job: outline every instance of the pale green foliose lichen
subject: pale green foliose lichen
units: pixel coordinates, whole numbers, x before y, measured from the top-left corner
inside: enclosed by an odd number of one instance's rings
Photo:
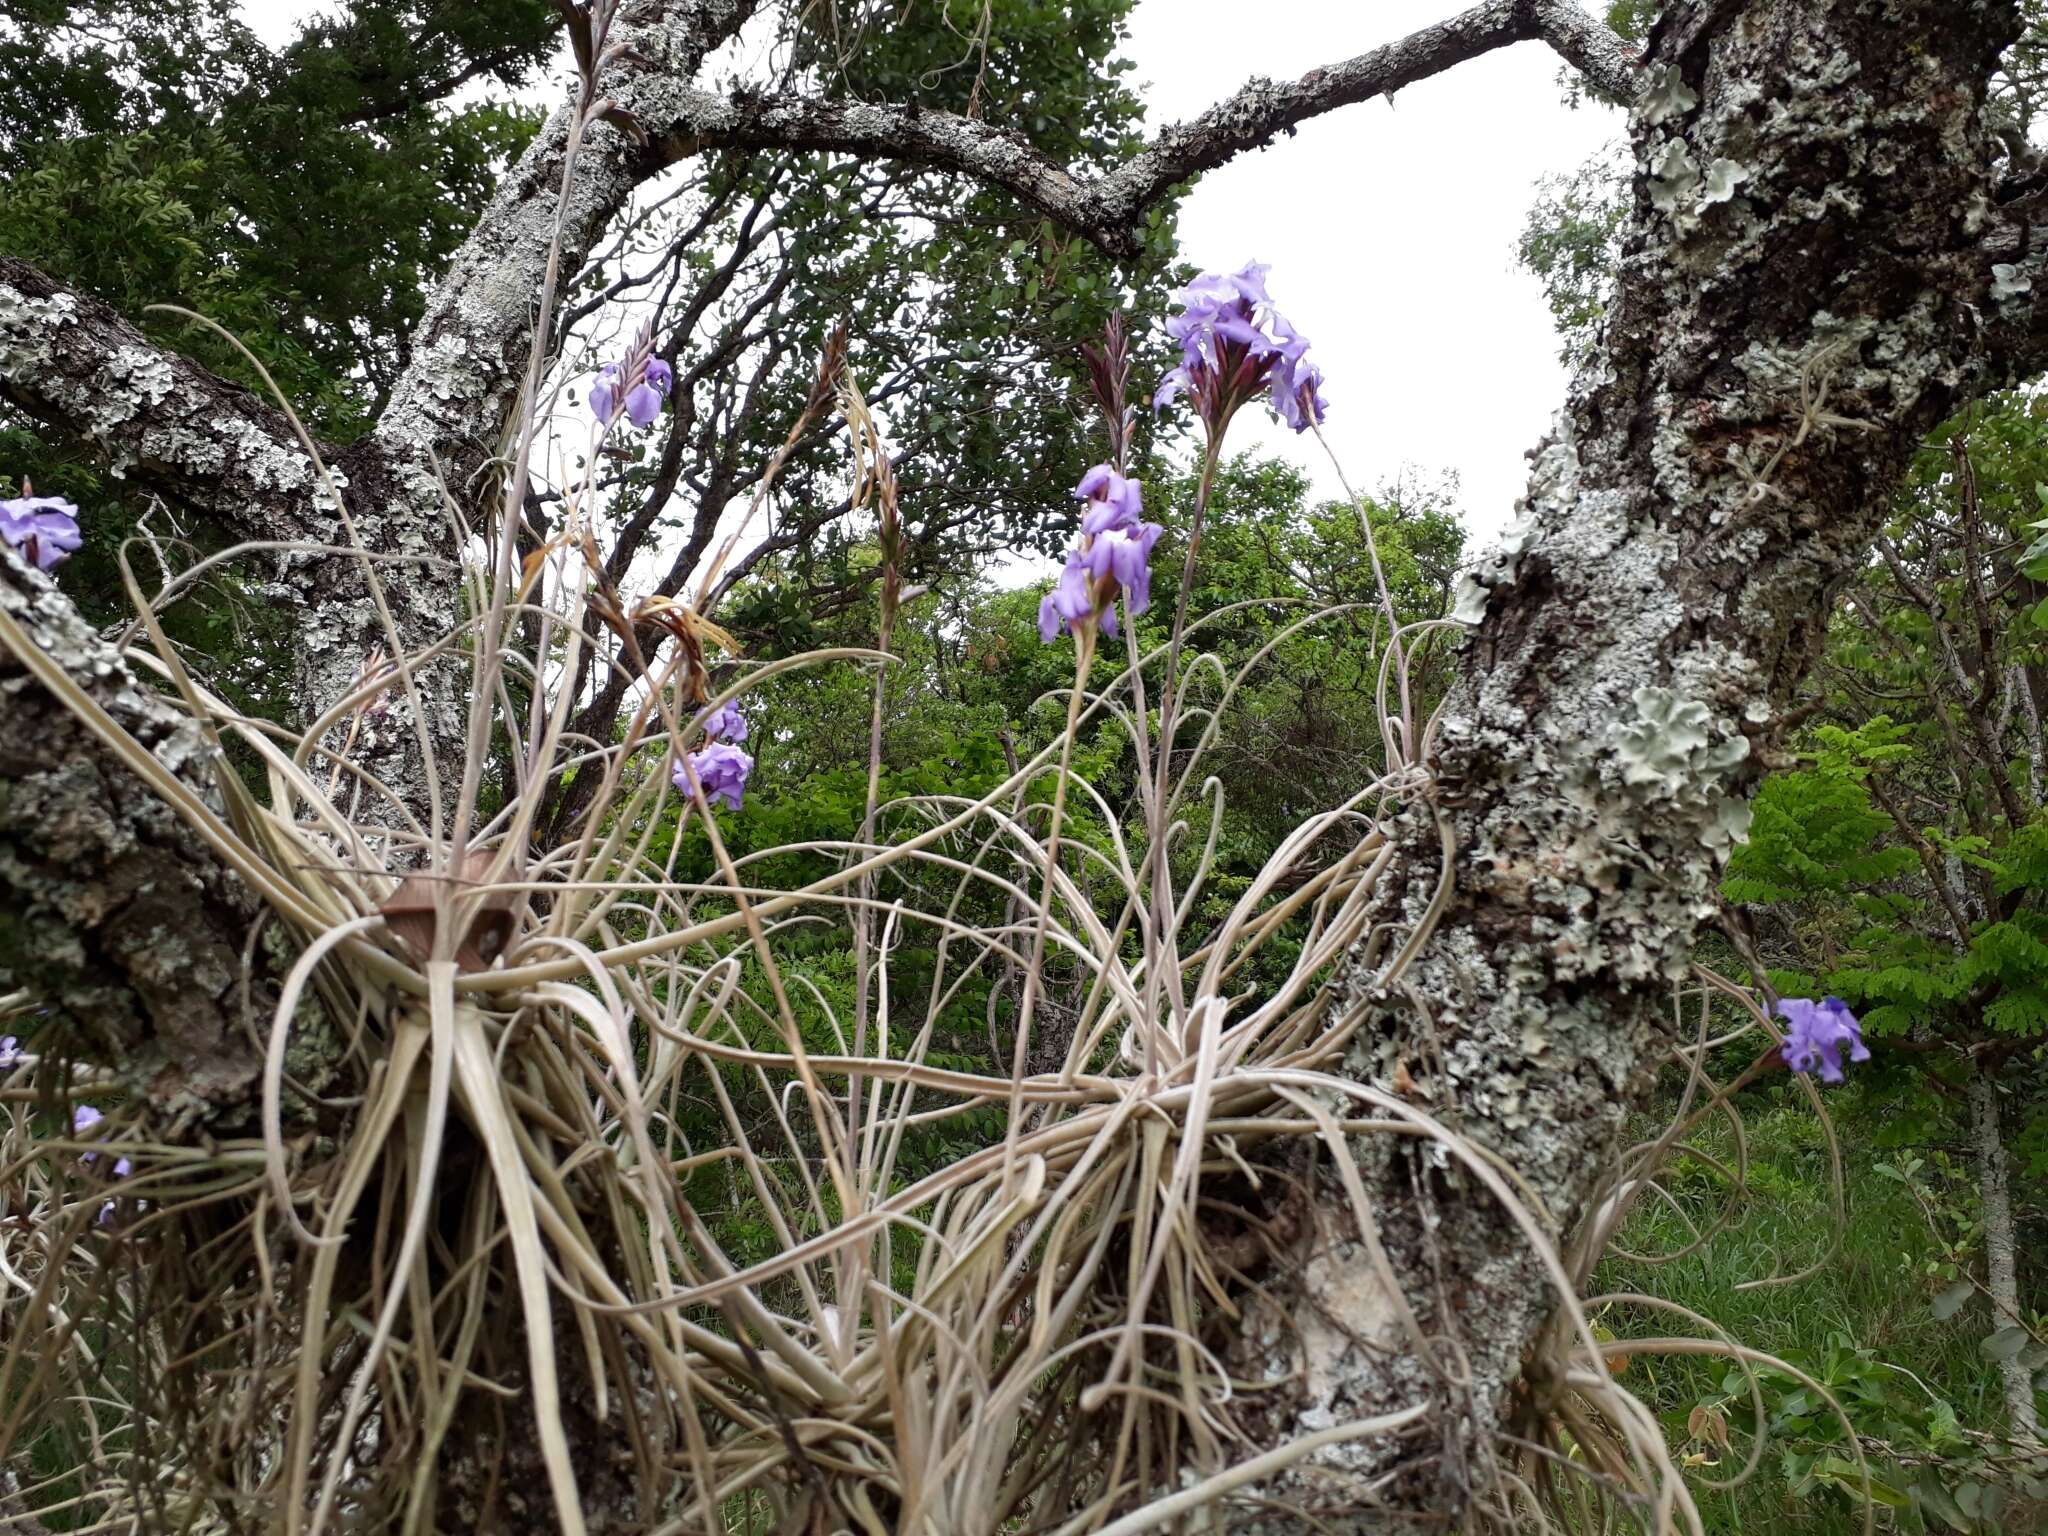
[[[1675,65],[1666,65],[1658,70],[1651,85],[1641,100],[1640,111],[1643,122],[1658,126],[1673,116],[1689,112],[1698,105],[1699,97],[1685,83],[1680,69]]]

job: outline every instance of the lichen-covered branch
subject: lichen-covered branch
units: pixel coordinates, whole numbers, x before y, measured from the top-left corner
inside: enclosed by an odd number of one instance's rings
[[[0,969],[61,1015],[63,1028],[46,1036],[120,1071],[132,1091],[173,1127],[245,1108],[262,1059],[246,1019],[267,1017],[274,999],[275,946],[251,931],[259,910],[254,898],[160,799],[64,706],[29,676],[20,659],[0,640],[0,913]],[[212,798],[216,755],[187,716],[132,671],[125,658],[92,632],[55,584],[0,543],[0,611],[166,768],[198,793]]]
[[[1256,79],[1188,124],[1169,126],[1141,153],[1101,177],[1084,178],[1048,159],[1013,129],[910,104],[847,102],[797,96],[682,90],[667,117],[645,119],[666,159],[682,159],[712,147],[785,148],[838,151],[940,166],[995,185],[1117,255],[1135,252],[1144,214],[1179,184],[1269,142],[1315,116],[1394,92],[1482,54],[1521,41],[1547,41],[1604,94],[1625,99],[1635,88],[1634,72],[1621,41],[1571,0],[1490,0],[1393,43],[1283,83]]]
[[[567,160],[574,103],[558,110],[511,170],[455,259],[410,342],[411,358],[373,432],[343,459],[358,529],[365,547],[387,555],[452,557],[451,508],[477,523],[493,502],[513,457],[519,391],[529,364],[539,294],[551,255],[566,276],[578,271],[655,162],[627,136],[603,122],[590,127],[571,177]],[[625,7],[613,36],[627,53],[603,75],[614,102],[643,117],[753,15],[758,0],[640,0]],[[370,648],[384,641],[365,598],[365,577],[359,561],[321,561],[303,574],[299,693],[307,709],[320,708],[345,694]],[[402,646],[414,652],[453,631],[461,621],[455,582],[399,579],[387,587]],[[442,664],[421,676],[428,734],[450,780],[457,780],[464,739],[463,693],[452,666]],[[369,764],[423,813],[424,786],[413,733],[401,723],[387,729]]]
[[[573,105],[558,109],[506,177],[446,274],[412,339],[412,361],[397,383],[375,434],[396,461],[437,462],[459,495],[468,493],[487,460],[503,451],[517,391],[526,371],[536,303],[552,250],[565,277],[579,270],[637,185],[660,168],[660,162],[609,123],[590,127],[566,201],[562,197]],[[624,7],[612,35],[626,53],[599,78],[609,100],[643,124],[664,121],[672,99],[696,78],[708,54],[732,37],[757,9],[759,0],[639,0]]]
[[[202,509],[239,534],[252,539],[305,538],[316,499],[316,470],[282,413],[250,392],[153,343],[106,304],[73,291],[17,258],[0,255],[0,396],[65,435],[95,447],[113,473]]]
[[[1982,330],[1981,365],[1993,383],[2011,383],[2035,376],[2048,368],[2048,165],[2007,166],[1982,205],[1972,210],[1972,227],[1983,234],[1976,266],[1979,281],[1966,315],[1968,322]]]

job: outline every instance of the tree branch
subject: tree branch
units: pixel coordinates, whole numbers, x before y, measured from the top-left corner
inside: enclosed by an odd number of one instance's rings
[[[315,469],[284,416],[256,395],[157,345],[105,303],[72,290],[19,259],[0,255],[0,395],[30,415],[97,449],[113,472],[212,515],[241,537],[268,539],[302,537],[310,525],[316,498]]]
[[[714,147],[790,148],[863,154],[952,169],[1000,187],[1118,257],[1136,254],[1142,217],[1174,186],[1258,147],[1314,116],[1394,92],[1487,52],[1523,41],[1544,40],[1576,67],[1601,93],[1625,99],[1634,92],[1635,72],[1622,41],[1569,0],[1487,0],[1448,20],[1419,30],[1396,42],[1281,84],[1257,78],[1189,124],[1168,126],[1142,153],[1101,177],[1081,178],[1048,159],[1015,132],[972,118],[917,107],[737,93],[728,97],[693,88],[684,91],[671,117],[649,123],[661,158],[672,163]]]

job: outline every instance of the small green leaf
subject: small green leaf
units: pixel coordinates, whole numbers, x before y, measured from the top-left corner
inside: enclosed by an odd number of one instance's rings
[[[1975,1284],[1968,1280],[1962,1280],[1943,1290],[1935,1299],[1932,1305],[1933,1316],[1940,1321],[1948,1321],[1975,1295]]]
[[[1959,1506],[1953,1496],[1934,1472],[1923,1473],[1913,1485],[1911,1491],[1914,1500],[1924,1511],[1931,1512],[1952,1530],[1961,1533],[1969,1533],[1972,1528],[1972,1522]]]
[[[1833,1484],[1854,1495],[1866,1498],[1869,1502],[1891,1508],[1902,1509],[1909,1507],[1911,1501],[1905,1492],[1873,1477],[1866,1481],[1861,1470],[1854,1461],[1831,1456],[1822,1459],[1815,1468],[1816,1478]]]
[[[2013,1359],[2031,1342],[2031,1336],[2026,1329],[2016,1325],[2009,1325],[2000,1329],[1980,1343],[1980,1349],[1987,1358],[1998,1363]]]

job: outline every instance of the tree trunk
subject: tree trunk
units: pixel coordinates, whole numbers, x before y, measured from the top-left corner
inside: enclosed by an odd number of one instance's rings
[[[9,628],[68,676],[103,717],[149,752],[157,771],[218,811],[219,756],[192,723],[83,622],[52,581],[0,546],[0,966],[59,1016],[40,1048],[115,1067],[172,1136],[233,1124],[249,1107],[261,1059],[244,1026],[243,1007],[267,1017],[299,940],[274,920],[258,930],[258,900],[170,808],[64,704],[39,685],[5,637]]]
[[[1998,1328],[2020,1324],[2025,1314],[2021,1311],[2017,1272],[2017,1246],[2009,1183],[2009,1163],[2002,1136],[1997,1087],[1993,1076],[1980,1066],[1973,1074],[1966,1089],[1970,1108],[1973,1150],[1977,1163],[1983,1218],[1987,1276],[1986,1281]],[[2039,1438],[2039,1425],[2031,1370],[2016,1356],[1999,1361],[2010,1434],[2015,1441],[2028,1442]]]
[[[1653,33],[1633,133],[1639,177],[1605,344],[1540,449],[1518,523],[1461,592],[1460,615],[1478,624],[1443,716],[1433,783],[1407,806],[1408,866],[1382,906],[1387,937],[1349,968],[1350,1004],[1368,1017],[1346,1067],[1382,1090],[1413,1081],[1424,1105],[1515,1169],[1560,1235],[1571,1226],[1666,1046],[1672,983],[1683,977],[1783,711],[1821,647],[1830,601],[1880,523],[1911,453],[1969,386],[1972,329],[1961,308],[1992,304],[1972,234],[1993,191],[1977,108],[2015,18],[2000,0],[1727,0],[1670,6]],[[1275,1276],[1240,1343],[1244,1370],[1296,1385],[1263,1398],[1263,1443],[1434,1398],[1440,1431],[1427,1446],[1355,1444],[1266,1493],[1328,1518],[1352,1513],[1367,1484],[1403,1462],[1432,1467],[1402,1503],[1465,1511],[1479,1494],[1533,1334],[1557,1300],[1528,1241],[1470,1180],[1381,1140],[1356,1146],[1387,1255],[1440,1360],[1422,1361],[1342,1218]],[[1438,925],[1395,995],[1380,989],[1381,967],[1436,899]],[[1540,1408],[1555,1361],[1527,1386]],[[1349,1208],[1333,1181],[1322,1207]]]

